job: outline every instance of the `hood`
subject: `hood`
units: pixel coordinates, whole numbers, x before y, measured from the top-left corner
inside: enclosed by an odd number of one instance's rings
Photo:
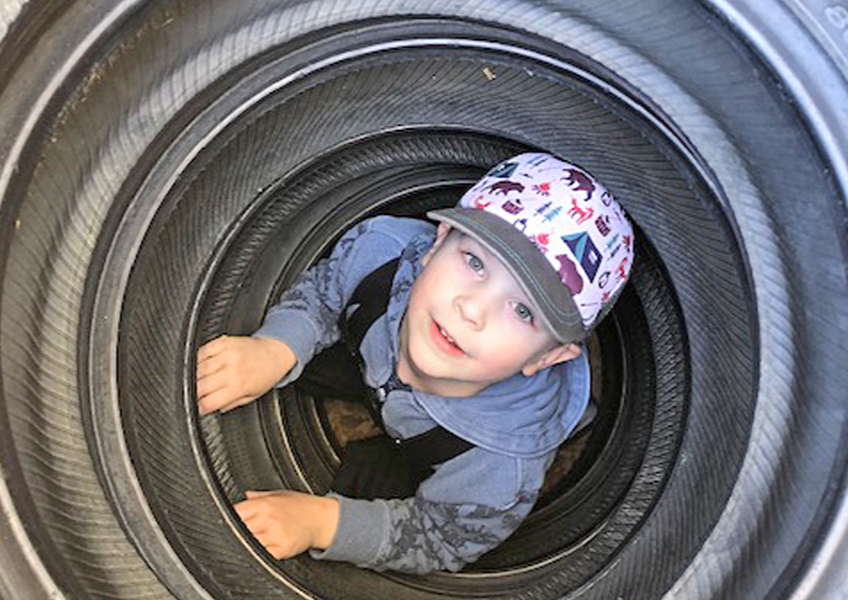
[[[540,456],[557,448],[576,426],[588,403],[590,391],[590,371],[585,352],[577,358],[527,377],[520,374],[490,386],[474,397],[451,398],[415,391],[414,395],[424,409],[437,423],[457,435],[487,450],[524,458]]]

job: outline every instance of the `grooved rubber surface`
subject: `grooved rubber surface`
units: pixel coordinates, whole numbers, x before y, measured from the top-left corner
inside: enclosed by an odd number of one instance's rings
[[[265,189],[303,157],[322,155],[322,148],[387,128],[397,121],[437,122],[450,115],[452,127],[488,128],[510,138],[520,134],[558,148],[566,155],[581,153],[591,162],[604,152],[601,169],[608,171],[614,187],[631,190],[626,196],[640,199],[624,203],[651,234],[673,268],[686,276],[697,259],[686,239],[691,230],[711,227],[722,254],[729,243],[726,234],[666,160],[621,120],[580,91],[493,61],[498,77],[493,83],[482,77],[476,60],[425,58],[359,68],[319,83],[243,128],[192,181],[192,185],[139,257],[128,296],[125,352],[129,366],[123,388],[131,408],[129,426],[134,429],[135,460],[178,536],[196,559],[205,565],[219,555],[231,556],[226,535],[217,542],[201,524],[209,520],[198,501],[187,507],[183,500],[188,491],[176,486],[171,473],[182,468],[176,479],[186,485],[193,477],[194,462],[174,460],[187,452],[185,436],[177,430],[156,427],[164,411],[158,399],[177,393],[182,375],[169,366],[180,363],[179,323],[191,302],[195,287],[186,283],[200,279],[207,260],[195,252],[216,245],[211,235],[222,237],[226,230],[213,228],[233,221],[244,211],[256,190]],[[275,194],[274,210],[253,215],[251,234],[279,240],[284,246],[269,249],[281,263],[315,227],[334,218],[329,206],[319,207],[316,200],[331,191],[320,180],[338,180],[373,171],[383,165],[401,165],[419,155],[437,164],[474,160],[481,169],[487,162],[466,143],[453,153],[449,135],[439,145],[428,139],[409,143],[410,153],[397,143],[380,152],[379,142],[359,160],[354,145],[351,157],[323,159],[316,184],[282,186]],[[674,456],[686,393],[679,364],[658,355],[664,372],[676,371],[664,405],[671,433],[665,434],[660,426],[647,463],[636,454],[631,469],[640,470],[633,486],[633,496],[610,520],[607,532],[549,576],[559,589],[571,589],[592,575],[614,554],[652,507]],[[707,507],[698,507],[707,518],[725,495],[732,471],[711,486],[717,493],[704,499]],[[207,433],[216,472],[226,475],[230,470],[220,438]],[[241,285],[250,283],[250,269],[235,256],[224,264]],[[746,320],[742,294],[729,289],[722,300],[732,302],[736,319]],[[240,568],[236,559],[219,562],[217,576],[239,579]],[[673,572],[680,555],[665,552],[656,556],[657,570]],[[679,210],[677,237],[666,234],[668,210]],[[226,286],[220,299],[213,298],[207,317],[221,319],[218,302],[229,302]],[[133,347],[157,347],[156,355],[137,361]],[[630,384],[649,393],[655,379],[646,376]],[[527,597],[554,597],[537,586],[526,586]],[[726,279],[727,263],[721,262],[697,277],[711,277],[713,268]],[[567,128],[551,127],[555,115],[567,115]],[[617,139],[616,152],[605,151],[604,140]],[[522,111],[504,101],[521,96]],[[698,540],[702,525],[688,532],[688,538]],[[249,253],[254,246],[249,236],[241,242]],[[171,420],[179,420],[179,407],[172,405]],[[353,97],[343,91],[357,89]],[[364,575],[370,586],[375,578]]]
[[[395,579],[298,558],[276,570],[253,558],[218,509],[217,484],[232,498],[246,476],[227,473],[249,459],[220,440],[234,429],[226,423],[201,423],[209,461],[222,480],[208,488],[191,442],[197,431],[184,412],[189,311],[215,248],[259,197],[294,170],[342,146],[401,127],[444,127],[557,151],[594,171],[630,210],[666,267],[685,327],[686,359],[657,320],[648,323],[657,363],[653,385],[673,400],[656,406],[647,454],[633,481],[634,502],[615,515],[634,532],[596,540],[612,562],[573,596],[654,598],[761,598],[814,546],[844,464],[844,338],[848,323],[843,195],[773,75],[746,57],[746,49],[695,3],[486,0],[475,2],[218,2],[187,0],[151,4],[116,31],[104,31],[51,103],[32,107],[46,112],[21,155],[4,164],[0,317],[4,450],[21,470],[9,469],[49,538],[37,541],[60,567],[67,563],[90,598],[169,598],[167,571],[154,574],[120,524],[108,487],[99,476],[88,404],[120,402],[133,457],[153,509],[183,562],[217,595],[234,598],[278,594],[297,596],[278,577],[325,597],[392,597],[429,598],[448,585],[475,594],[474,578]],[[90,346],[86,332],[99,331],[90,303],[105,251],[129,238],[143,245],[140,255],[124,248],[118,270],[134,268],[119,306],[121,346]],[[294,261],[281,280],[311,260],[297,252],[308,231],[341,226],[350,213],[329,214],[305,192],[285,215],[298,225],[275,238],[280,256]],[[678,129],[709,183],[699,182],[657,132],[621,107],[612,91],[620,82],[637,91],[662,123]],[[114,356],[120,370],[116,393],[88,397],[85,353]],[[529,48],[593,68],[606,80],[600,92],[525,52]],[[556,598],[573,586],[554,568],[539,579],[522,579],[521,598]],[[392,47],[336,64],[322,63],[352,49],[427,37],[453,40],[429,49]],[[687,426],[675,463],[668,462],[679,441],[661,427],[685,416]],[[0,33],[27,6],[15,0],[0,7]],[[3,102],[33,97],[18,72]],[[592,545],[584,555],[564,557],[586,576],[593,572]],[[12,136],[25,109],[1,109]],[[363,589],[339,584],[338,574],[369,582]],[[646,286],[638,300],[652,311],[656,300]],[[56,24],[51,40],[62,43],[64,24]],[[410,16],[453,18],[411,24]],[[684,416],[678,399],[690,395],[692,405]],[[213,306],[209,317],[222,322],[227,316]],[[129,526],[157,530],[155,522]],[[496,38],[499,50],[482,48]]]

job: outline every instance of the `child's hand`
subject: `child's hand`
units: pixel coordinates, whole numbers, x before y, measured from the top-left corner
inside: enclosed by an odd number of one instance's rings
[[[219,410],[224,412],[251,402],[272,388],[296,363],[296,356],[286,344],[269,338],[236,337],[222,336],[204,345],[197,352],[197,392],[200,414],[204,415]]]
[[[334,498],[317,496],[291,491],[259,492],[247,491],[247,500],[235,504],[234,509],[251,532],[273,557],[277,559],[290,558],[311,548],[326,549],[333,541],[339,522],[339,502]]]

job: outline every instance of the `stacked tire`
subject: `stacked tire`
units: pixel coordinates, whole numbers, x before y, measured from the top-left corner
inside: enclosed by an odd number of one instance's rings
[[[811,0],[618,0],[340,1],[200,0],[6,0],[0,7],[0,597],[11,599],[469,598],[576,599],[839,599],[848,587],[848,531],[845,339],[848,335],[848,117],[848,7]],[[459,574],[378,573],[302,557],[277,563],[250,537],[231,509],[245,489],[288,487],[323,494],[338,463],[339,446],[321,400],[291,385],[226,416],[198,417],[192,376],[197,345],[221,333],[249,333],[285,287],[357,220],[379,213],[421,217],[428,209],[452,204],[465,188],[500,159],[531,148],[555,152],[589,169],[613,192],[637,224],[639,253],[632,284],[589,344],[600,413],[571,470],[547,490],[529,518],[508,542]]]

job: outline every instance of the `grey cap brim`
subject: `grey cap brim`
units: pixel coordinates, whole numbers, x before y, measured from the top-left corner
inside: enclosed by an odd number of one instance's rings
[[[541,319],[559,342],[568,343],[582,341],[586,335],[581,316],[568,290],[552,266],[533,243],[510,223],[495,215],[482,210],[470,208],[451,208],[427,212],[428,217],[451,226],[473,237],[489,251],[498,257],[518,282],[522,289],[541,311]]]

